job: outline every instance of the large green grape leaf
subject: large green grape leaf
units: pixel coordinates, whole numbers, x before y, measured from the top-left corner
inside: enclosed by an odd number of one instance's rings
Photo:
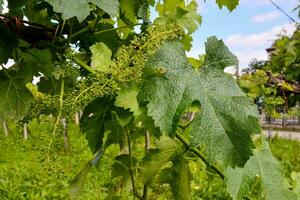
[[[225,6],[231,11],[235,9],[239,3],[239,0],[216,0],[217,5],[218,3],[219,8],[223,8],[221,7]]]
[[[76,16],[79,22],[81,22],[89,15],[90,11],[89,3],[93,3],[113,17],[117,16],[119,8],[119,1],[117,0],[76,0],[76,3],[72,0],[46,0],[48,3],[52,5],[55,12],[62,13],[62,16],[65,20]]]
[[[191,142],[194,146],[202,146],[210,162],[219,161],[225,165],[229,164],[234,165],[243,165],[249,158],[251,154],[252,142],[250,137],[252,133],[260,133],[260,128],[257,117],[257,112],[255,107],[252,103],[241,91],[235,81],[230,75],[226,75],[223,71],[226,66],[237,65],[237,59],[228,49],[223,42],[215,37],[211,37],[207,40],[206,47],[206,56],[204,65],[199,71],[195,70],[191,67],[179,42],[168,42],[162,46],[154,56],[150,58],[146,66],[145,71],[160,71],[165,73],[151,75],[145,80],[140,97],[141,102],[147,102],[148,114],[154,119],[155,125],[161,129],[161,131],[173,136],[182,113],[187,108],[195,101],[199,101],[201,105],[201,111],[196,116],[190,126]]]
[[[0,100],[1,98],[0,105],[0,120],[12,120],[17,121],[23,118],[26,113],[30,107],[30,105],[33,101],[34,99],[30,91],[26,88],[26,84],[25,79],[24,77],[18,75],[15,71],[11,72],[7,71],[5,73],[3,69],[1,70],[0,71]]]
[[[254,155],[250,158],[243,168],[236,168],[234,169],[230,167],[226,170],[226,179],[227,187],[228,191],[234,200],[242,200],[246,196],[250,196],[254,195],[253,199],[258,199],[273,200],[297,200],[297,195],[290,191],[285,187],[283,170],[280,164],[272,155],[267,142],[263,141],[262,148],[254,151]],[[254,196],[258,195],[257,198]]]

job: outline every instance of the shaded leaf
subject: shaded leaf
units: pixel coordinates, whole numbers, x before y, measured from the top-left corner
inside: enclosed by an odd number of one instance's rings
[[[138,100],[138,95],[140,91],[140,87],[136,85],[133,85],[126,87],[121,90],[118,92],[118,96],[116,97],[115,106],[121,107],[125,109],[129,109],[129,111],[133,113],[134,119],[136,124],[140,127],[142,123],[145,132],[149,132],[154,136],[158,138],[161,134],[158,128],[157,129],[154,125],[153,119],[147,115],[147,111],[145,107],[140,107]]]
[[[70,183],[70,187],[69,189],[70,195],[71,197],[75,197],[79,195],[80,194],[82,190],[88,174],[93,166],[97,166],[99,163],[104,153],[104,151],[103,149],[99,149],[92,160],[89,161],[83,168],[74,178]]]
[[[122,177],[122,182],[125,183],[130,179],[130,171],[128,170],[133,169],[133,171],[138,162],[136,158],[132,157],[131,157],[127,154],[124,154],[117,156],[115,159],[116,162],[112,165],[112,169],[111,176],[112,178],[121,177]]]
[[[53,68],[54,70],[52,63],[52,58],[51,51],[49,50],[42,50],[34,48],[33,48],[24,52],[20,52],[19,58],[18,62],[20,66],[20,68],[22,68],[25,70],[31,70],[32,75],[34,75],[38,76],[40,71],[46,78],[52,76]]]
[[[1,98],[0,105],[0,120],[12,120],[17,121],[22,119],[27,112],[30,106],[34,99],[33,96],[26,86],[26,81],[25,83],[26,78],[17,74],[17,72],[7,70],[5,74],[4,69],[0,70],[0,100]]]
[[[155,179],[153,178],[159,174],[159,173],[173,158],[175,156],[184,150],[182,145],[181,145],[177,143],[173,140],[165,137],[162,137],[158,143],[156,144],[157,148],[153,149],[150,150],[147,154],[143,160],[142,164],[143,172],[143,180],[145,184],[148,184]]]
[[[167,168],[162,171],[160,175],[160,182],[163,183],[169,183],[172,189],[173,198],[176,200],[187,200],[192,199],[192,192],[191,187],[192,175],[189,168],[188,161],[182,155],[177,157],[177,159],[173,161],[173,167],[171,168]]]
[[[90,148],[93,153],[97,152],[102,147],[105,130],[105,122],[107,115],[110,115],[110,110],[112,106],[112,102],[105,98],[98,98],[91,103],[84,109],[80,125],[82,132],[85,134],[88,141],[88,144]]]
[[[8,30],[8,29],[1,24],[0,25],[0,39],[1,37],[0,44],[0,63],[6,63],[11,54],[13,50],[14,49],[18,46],[18,42],[19,43],[16,35]],[[6,39],[3,39],[4,38]]]

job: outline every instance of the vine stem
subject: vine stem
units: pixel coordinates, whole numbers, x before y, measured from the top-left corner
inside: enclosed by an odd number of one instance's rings
[[[48,30],[55,30],[55,28],[51,27],[44,26],[44,25],[32,22],[31,22],[24,20],[19,19],[20,22],[24,24],[26,24],[40,28]],[[14,17],[8,16],[4,14],[0,14],[0,17],[6,18],[7,19],[14,20]]]
[[[131,144],[130,137],[128,131],[126,131],[127,140],[128,146],[128,151],[130,159],[130,166],[129,171],[131,179],[133,194],[134,197],[135,195],[138,199],[142,200],[143,199],[138,193],[136,189],[135,181],[134,177],[134,173],[132,167],[132,155]]]
[[[48,146],[48,162],[49,160],[49,151],[51,147],[53,141],[53,137],[55,134],[57,129],[60,122],[60,119],[62,115],[63,104],[64,88],[65,84],[65,80],[63,78],[61,81],[60,95],[59,104],[59,112],[57,117],[56,120],[54,127],[54,130],[53,130],[51,139]]]
[[[181,134],[179,130],[176,133],[176,137],[191,151],[199,157],[204,163],[215,171],[221,178],[222,179],[224,180],[225,179],[225,175],[224,174],[219,168],[214,165],[210,163],[209,162],[201,152],[196,148],[191,146],[190,142]]]
[[[150,148],[150,135],[148,131],[146,131],[145,134],[145,154],[147,154],[149,152]],[[144,184],[142,199],[145,200],[147,200],[148,191],[148,187],[147,184]]]
[[[92,31],[94,31],[92,30],[96,28],[95,27],[91,28],[92,27],[89,26],[85,27],[73,34],[69,37],[62,41],[65,42],[66,42],[74,39],[87,32]],[[128,25],[115,28],[107,29],[98,31],[93,33],[95,35],[96,35],[107,32],[111,31],[124,29],[127,28],[136,26],[141,25],[142,25],[142,23],[138,23],[136,24]]]
[[[123,26],[118,27],[109,29],[101,30],[94,33],[94,35],[96,35],[111,31],[124,29],[127,28],[136,26],[141,25],[143,25],[143,23],[137,23],[135,24]]]

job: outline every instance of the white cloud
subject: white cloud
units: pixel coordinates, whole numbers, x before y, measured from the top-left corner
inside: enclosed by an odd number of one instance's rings
[[[3,5],[2,6],[0,5],[1,10],[3,8],[2,13],[8,13],[9,9],[8,9],[8,3],[7,0],[5,0],[3,1]],[[2,7],[3,6],[3,7]]]
[[[235,52],[235,55],[238,57],[239,61],[239,65],[241,69],[240,70],[247,67],[251,60],[255,59],[260,60],[265,60],[269,57],[268,56],[266,52],[265,49],[259,50],[247,49],[246,49],[239,51]]]
[[[266,22],[271,21],[279,17],[280,15],[281,17],[281,13],[278,11],[272,11],[270,12],[258,15],[252,17],[252,21],[256,23],[262,23]]]
[[[240,0],[240,4],[241,6],[254,7],[259,7],[273,5],[267,0]],[[295,7],[297,5],[297,1],[295,0],[276,0],[275,2],[281,7],[287,8],[288,7]]]
[[[294,32],[296,28],[295,24],[291,23],[288,23],[283,25],[274,27],[268,31],[263,32],[259,33],[246,35],[247,34],[238,34],[232,35],[226,38],[225,42],[229,47],[229,49],[235,49],[235,53],[239,60],[240,65],[241,69],[247,67],[250,61],[254,59],[261,60],[265,60],[269,57],[265,49],[271,46],[272,42],[278,38],[278,35],[290,35]]]
[[[272,42],[277,38],[278,38],[278,35],[282,34],[286,35],[290,35],[294,32],[296,28],[295,24],[291,23],[286,23],[288,24],[273,27],[271,30],[255,34],[246,35],[244,34],[238,34],[232,35],[226,38],[225,41],[228,46],[232,48],[233,47],[251,48],[256,47],[264,47],[266,48],[271,45]]]
[[[204,43],[203,45],[199,46],[201,45],[197,46],[193,46],[193,48],[191,49],[192,50],[186,53],[188,57],[198,58],[199,56],[200,55],[205,53]]]

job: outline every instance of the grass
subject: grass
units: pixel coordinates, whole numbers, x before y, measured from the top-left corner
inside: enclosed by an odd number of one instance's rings
[[[30,123],[31,133],[30,138],[25,141],[17,128],[13,128],[13,133],[8,137],[3,136],[0,132],[0,199],[40,200],[43,199],[69,199],[69,183],[85,164],[92,158],[92,154],[88,149],[84,136],[80,134],[77,126],[73,125],[69,128],[71,149],[67,153],[63,148],[63,142],[62,137],[54,137],[53,146],[48,150],[52,127],[45,123],[37,124],[37,122]],[[99,199],[104,189],[103,184],[110,179],[110,174],[106,172],[111,159],[105,158],[101,164],[103,168],[97,169],[93,169],[93,173],[89,173],[82,195],[79,199]]]
[[[70,199],[69,194],[69,183],[75,176],[92,157],[92,153],[88,149],[85,136],[80,134],[78,126],[71,124],[69,128],[70,149],[67,153],[63,147],[63,138],[59,135],[52,138],[51,133],[52,126],[47,120],[40,123],[34,121],[28,125],[31,131],[29,139],[25,141],[22,137],[22,133],[17,127],[10,125],[12,133],[7,137],[0,131],[0,199],[19,200],[40,200],[47,199],[51,200]],[[83,200],[105,199],[109,194],[114,192],[113,184],[110,177],[113,160],[118,147],[112,147],[104,156],[98,169],[94,168],[91,173],[89,173],[81,195],[74,199]],[[191,166],[194,170],[198,170],[196,180],[192,183],[193,193],[193,199],[218,200],[230,199],[226,191],[224,183],[218,178],[211,177],[202,167]],[[290,175],[293,171],[300,172],[300,156],[295,152],[299,152],[300,146],[300,142],[286,140],[277,138],[273,138],[270,142],[271,149],[275,157],[282,161],[285,171],[286,176],[290,179]],[[157,193],[165,194],[149,198],[150,199],[169,199],[168,188],[157,186]],[[49,148],[49,141],[52,139],[54,145]],[[128,196],[122,199],[131,199]]]

